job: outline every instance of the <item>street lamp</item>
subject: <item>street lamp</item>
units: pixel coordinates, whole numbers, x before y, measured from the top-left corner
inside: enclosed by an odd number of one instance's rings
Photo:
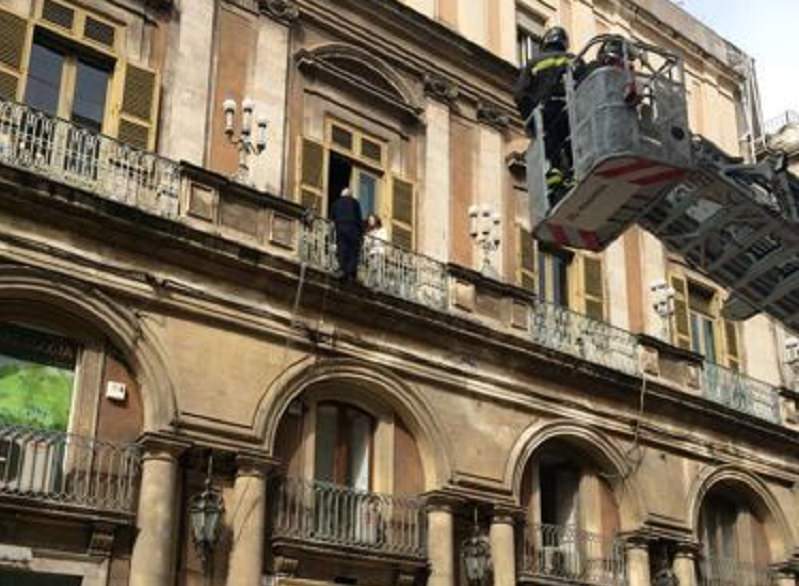
[[[650,286],[650,291],[653,298],[653,308],[656,313],[662,320],[662,332],[661,336],[664,341],[668,341],[670,332],[670,318],[674,315],[675,309],[675,291],[666,281],[661,279],[653,282]]]
[[[481,531],[478,521],[477,507],[474,508],[474,519],[472,535],[465,540],[461,546],[461,556],[464,564],[467,580],[470,586],[483,586],[492,567],[490,541]]]
[[[196,495],[191,499],[189,514],[194,544],[202,563],[204,571],[207,571],[212,552],[218,541],[224,512],[224,502],[220,493],[212,487],[213,454],[209,454],[208,461],[208,466],[204,489],[201,493]]]
[[[492,213],[490,208],[485,205],[481,206],[471,205],[468,211],[470,223],[470,236],[477,244],[483,253],[481,271],[483,275],[493,278],[498,278],[497,270],[491,265],[491,254],[499,249],[501,238],[500,228],[501,218],[498,213]]]
[[[263,153],[266,147],[268,121],[263,117],[257,118],[257,135],[254,143],[252,133],[254,102],[250,98],[246,98],[242,101],[241,108],[242,112],[239,138],[235,138],[235,119],[238,105],[234,99],[226,99],[223,103],[224,122],[225,126],[224,132],[229,142],[238,149],[239,157],[238,169],[234,176],[235,181],[251,186],[250,170],[247,162],[249,155],[257,156]]]

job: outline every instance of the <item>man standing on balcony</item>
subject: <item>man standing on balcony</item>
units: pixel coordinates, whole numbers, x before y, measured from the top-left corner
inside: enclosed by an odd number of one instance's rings
[[[351,282],[356,280],[360,252],[363,238],[363,221],[361,208],[359,202],[353,197],[350,188],[344,188],[340,196],[332,205],[331,214],[335,227],[337,255],[341,276],[344,282]]]

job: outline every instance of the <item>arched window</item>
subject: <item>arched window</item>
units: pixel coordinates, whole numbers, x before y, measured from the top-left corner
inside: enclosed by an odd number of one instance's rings
[[[717,489],[710,492],[703,503],[700,515],[699,535],[702,541],[703,553],[700,569],[701,583],[722,586],[733,586],[739,584],[757,586],[770,584],[769,571],[770,556],[768,542],[762,518],[744,497],[734,491]]]
[[[373,417],[357,408],[346,404],[331,402],[323,402],[318,405],[316,415],[314,478],[319,480],[366,491],[371,490],[372,466],[372,447],[375,424]]]

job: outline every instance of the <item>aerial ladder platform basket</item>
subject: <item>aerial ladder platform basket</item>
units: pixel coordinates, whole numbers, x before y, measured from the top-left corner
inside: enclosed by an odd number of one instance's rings
[[[758,163],[744,164],[701,136],[689,133],[682,62],[677,56],[656,47],[624,40],[626,66],[599,66],[580,76],[577,58],[566,76],[566,104],[571,130],[571,152],[574,163],[574,186],[556,202],[551,202],[546,185],[547,163],[540,135],[532,139],[526,156],[531,223],[537,239],[562,246],[599,251],[606,247],[633,224],[639,224],[660,239],[670,249],[732,292],[722,311],[727,319],[745,319],[763,310],[791,327],[799,328],[799,180],[787,172],[785,156],[773,152]],[[578,57],[584,61],[612,35],[594,38]],[[542,129],[540,111],[536,109],[534,129]]]

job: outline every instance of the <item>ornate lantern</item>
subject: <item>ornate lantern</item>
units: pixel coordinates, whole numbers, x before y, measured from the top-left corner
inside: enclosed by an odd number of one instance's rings
[[[212,470],[213,462],[211,453],[208,459],[208,467],[204,490],[191,499],[189,513],[193,539],[195,547],[202,561],[204,570],[206,569],[212,552],[218,541],[224,512],[224,502],[220,493],[212,487]]]
[[[470,586],[482,586],[485,582],[492,569],[490,541],[481,531],[478,521],[477,510],[475,507],[474,514],[474,521],[472,535],[463,542],[461,546],[461,555],[464,565],[468,582]]]

